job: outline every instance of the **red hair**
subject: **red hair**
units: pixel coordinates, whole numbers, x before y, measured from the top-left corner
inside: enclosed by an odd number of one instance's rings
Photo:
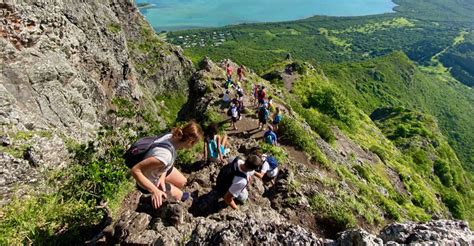
[[[176,127],[171,130],[173,137],[175,137],[181,141],[182,142],[193,141],[191,142],[196,143],[203,138],[203,132],[199,124],[194,121],[190,121],[190,122],[182,127]]]

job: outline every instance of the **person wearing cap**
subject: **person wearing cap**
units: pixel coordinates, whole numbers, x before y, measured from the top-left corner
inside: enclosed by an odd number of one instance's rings
[[[278,174],[279,169],[278,168],[278,162],[276,158],[272,156],[270,156],[266,154],[262,154],[260,150],[259,149],[256,153],[257,157],[258,155],[262,160],[262,165],[260,169],[259,169],[255,172],[255,176],[261,179],[265,182],[270,182],[276,178]]]

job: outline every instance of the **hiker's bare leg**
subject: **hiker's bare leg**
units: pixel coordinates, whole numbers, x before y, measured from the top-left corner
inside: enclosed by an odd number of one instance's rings
[[[172,172],[168,175],[166,176],[165,181],[173,185],[177,188],[179,189],[183,189],[186,184],[187,180],[184,176],[178,169],[174,168],[173,168]]]
[[[182,196],[183,196],[183,192],[178,188],[172,184],[168,182],[167,181],[166,186],[170,186],[165,188],[168,189],[170,189],[170,192],[173,197],[177,200],[181,200]],[[165,192],[168,193],[168,191]]]
[[[226,147],[228,142],[228,136],[225,134],[224,134],[221,141],[220,145],[224,147]]]

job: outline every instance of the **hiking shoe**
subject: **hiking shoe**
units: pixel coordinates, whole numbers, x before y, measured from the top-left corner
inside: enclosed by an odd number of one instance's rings
[[[181,200],[183,202],[187,201],[188,199],[192,199],[190,193],[188,192],[183,192],[183,194]]]

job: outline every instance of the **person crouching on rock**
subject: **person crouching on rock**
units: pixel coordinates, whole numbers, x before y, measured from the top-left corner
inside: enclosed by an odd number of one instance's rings
[[[214,123],[209,126],[206,132],[204,139],[205,144],[204,147],[204,155],[203,155],[207,162],[218,162],[224,164],[224,156],[228,153],[227,144],[227,135],[223,134],[224,135],[219,135],[219,130],[217,124]]]
[[[263,154],[260,150],[255,153],[255,154],[261,158],[263,163],[260,169],[256,170],[255,175],[256,176],[261,179],[265,183],[273,182],[277,176],[278,174],[278,161],[275,157],[265,154]]]
[[[254,174],[255,170],[259,169],[262,164],[262,159],[256,155],[251,155],[244,161],[237,157],[230,163],[223,167],[221,169],[217,178],[216,183],[216,188],[220,195],[223,195],[225,203],[234,209],[239,209],[234,200],[235,199],[241,202],[245,202],[248,198],[248,192],[247,187],[251,180],[251,178]]]
[[[172,167],[177,155],[176,150],[181,149],[187,149],[192,147],[202,139],[203,133],[200,126],[196,122],[192,121],[183,127],[177,127],[172,129],[171,133],[166,134],[153,141],[150,148],[145,154],[143,159],[131,168],[131,173],[137,183],[137,188],[144,193],[151,193],[152,206],[156,209],[162,205],[163,199],[167,199],[167,194],[171,194],[176,200],[186,201],[189,197],[189,193],[180,191],[186,185],[187,180],[180,171]]]

